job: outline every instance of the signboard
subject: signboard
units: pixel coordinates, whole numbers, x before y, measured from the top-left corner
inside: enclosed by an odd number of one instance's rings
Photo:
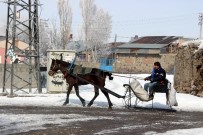
[[[14,52],[12,47],[8,49],[7,54],[9,56],[11,61],[14,62],[17,60],[18,60],[18,58],[15,52]]]
[[[72,62],[74,60],[75,56],[75,51],[69,50],[48,50],[47,53],[48,57],[47,68],[47,91],[50,92],[66,92],[67,90],[66,91],[67,86],[66,81],[64,78],[63,74],[60,72],[59,72],[52,77],[48,75],[48,71],[49,71],[51,65],[52,59],[59,59],[60,61],[61,57],[62,54],[63,58],[63,61],[70,62]]]

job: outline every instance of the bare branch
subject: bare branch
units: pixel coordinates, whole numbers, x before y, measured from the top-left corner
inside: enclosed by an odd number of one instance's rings
[[[61,44],[60,42],[61,49],[66,49],[67,47],[68,41],[69,43],[69,35],[71,31],[72,19],[72,11],[69,0],[58,0],[57,7],[58,7],[58,11],[60,22],[60,35],[61,39],[60,37]]]
[[[84,39],[87,45],[88,43],[88,47],[91,48],[92,52],[92,56],[94,61],[97,61],[97,52],[98,48],[101,48],[108,40],[110,36],[112,27],[111,17],[108,13],[101,9],[98,9],[94,3],[94,0],[80,0],[80,6],[83,19],[83,25],[82,29],[83,37],[83,41]]]

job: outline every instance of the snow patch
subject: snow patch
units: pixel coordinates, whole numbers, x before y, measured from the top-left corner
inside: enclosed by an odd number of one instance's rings
[[[93,134],[98,135],[102,135],[106,134],[104,135],[114,133],[119,133],[120,131],[121,129],[123,133],[123,130],[127,130],[125,131],[132,130],[138,128],[146,127],[146,125],[132,125],[134,126],[129,125],[125,125],[125,126],[117,128],[105,130],[95,133]]]
[[[76,122],[81,121],[79,122],[86,121],[102,119],[113,119],[113,117],[100,117],[102,116],[96,117],[83,115],[75,114],[51,114],[47,115],[37,114],[0,114],[1,125],[3,125],[4,126],[0,126],[0,134],[12,134],[26,132],[33,130],[46,129],[46,125],[50,125],[50,124],[63,126],[66,125],[67,125],[73,122]]]
[[[195,128],[191,129],[180,129],[168,131],[164,133],[159,133],[151,131],[149,132],[147,132],[143,135],[202,135],[203,133],[203,128]]]

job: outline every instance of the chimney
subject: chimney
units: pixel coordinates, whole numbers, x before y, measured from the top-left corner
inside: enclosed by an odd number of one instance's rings
[[[138,35],[135,35],[133,38],[132,36],[130,42],[133,42],[137,40],[138,39]]]

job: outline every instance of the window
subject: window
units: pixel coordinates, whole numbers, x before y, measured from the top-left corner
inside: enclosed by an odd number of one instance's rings
[[[85,54],[81,54],[78,56],[80,61],[86,61],[86,55]]]

